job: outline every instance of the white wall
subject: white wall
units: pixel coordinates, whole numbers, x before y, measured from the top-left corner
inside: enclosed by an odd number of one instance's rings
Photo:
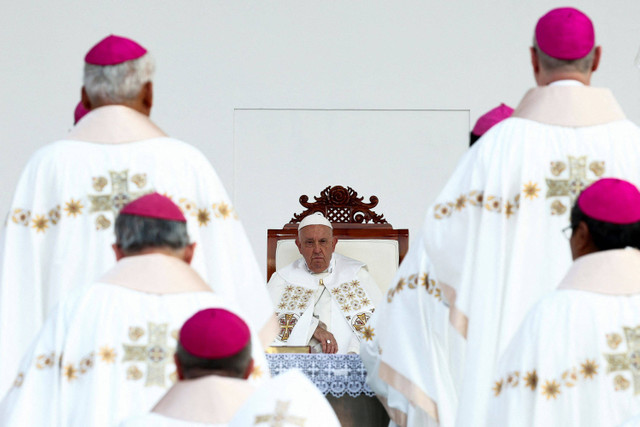
[[[242,163],[234,162],[234,110],[259,108],[468,110],[471,125],[481,114],[503,101],[515,107],[525,90],[532,86],[528,49],[536,19],[558,3],[553,1],[519,2],[512,0],[476,1],[340,1],[280,0],[230,1],[196,0],[178,2],[142,0],[116,1],[3,1],[0,16],[0,39],[1,53],[0,134],[3,149],[0,158],[0,210],[6,212],[19,174],[31,153],[46,143],[63,135],[71,127],[73,110],[79,98],[83,55],[94,43],[109,33],[131,36],[153,51],[157,61],[156,105],[151,117],[166,131],[199,147],[210,159],[235,201],[242,197],[234,188],[237,177],[247,173]],[[640,71],[632,66],[640,40],[637,22],[640,11],[640,1],[569,1],[589,14],[595,22],[597,38],[604,50],[601,68],[594,77],[594,85],[610,87],[631,119],[640,123]],[[415,146],[415,156],[434,156],[427,146]],[[392,221],[399,227],[410,221],[400,215]],[[259,145],[254,149],[267,155],[272,147]],[[399,171],[389,171],[384,178],[392,182]],[[256,177],[269,183],[270,175]],[[445,165],[441,173],[447,175],[449,165]],[[251,240],[261,239],[252,231]]]

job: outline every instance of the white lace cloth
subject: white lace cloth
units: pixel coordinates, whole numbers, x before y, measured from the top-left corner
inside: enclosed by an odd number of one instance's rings
[[[347,354],[267,354],[266,357],[269,364],[271,375],[274,376],[294,368],[300,369],[324,395],[328,393],[336,397],[342,397],[346,392],[349,396],[356,397],[362,394],[369,396],[376,395],[365,382],[367,373],[359,356]]]

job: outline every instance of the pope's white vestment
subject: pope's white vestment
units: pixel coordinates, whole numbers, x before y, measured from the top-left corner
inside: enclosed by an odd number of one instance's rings
[[[192,265],[219,295],[238,304],[247,314],[249,323],[257,330],[268,324],[274,332],[273,311],[263,278],[244,230],[217,175],[206,158],[194,147],[165,135],[149,118],[127,107],[114,105],[97,108],[82,118],[67,138],[44,146],[32,156],[20,178],[2,234],[0,251],[0,396],[13,381],[20,358],[59,298],[76,287],[93,281],[115,264],[113,252],[115,216],[126,203],[144,194],[155,191],[170,197],[186,213],[189,236],[198,245]],[[266,345],[274,337],[267,332]]]
[[[640,412],[640,374],[638,362],[640,347],[640,251],[631,248],[598,252],[583,256],[576,260],[557,290],[539,301],[527,315],[501,358],[494,378],[487,425],[496,426],[576,426],[585,427],[616,426]]]
[[[411,419],[422,419],[423,413],[444,426],[475,426],[485,420],[495,364],[528,310],[563,277],[571,263],[569,248],[561,230],[569,224],[570,209],[581,190],[600,177],[617,177],[640,185],[640,130],[626,118],[610,92],[606,89],[570,86],[546,86],[529,91],[511,117],[492,128],[464,155],[445,187],[427,212],[422,232],[403,261],[386,297],[377,309],[372,339],[361,353],[373,387],[384,397],[397,424],[424,425]]]
[[[329,267],[326,272],[315,274],[309,271],[303,257],[274,273],[268,283],[269,292],[276,310],[280,331],[272,346],[303,346],[312,345],[314,351],[322,352],[321,345],[312,336],[319,324],[333,334],[337,342],[339,353],[358,353],[361,340],[368,336],[369,331],[368,322],[382,296],[379,288],[363,263],[333,252]]]
[[[210,289],[194,270],[177,258],[159,254],[125,257],[93,285],[76,288],[67,295],[50,315],[22,362],[12,387],[0,404],[0,426],[113,426],[130,416],[148,412],[177,379],[173,357],[179,331],[185,321],[199,310],[215,307],[226,308],[244,317],[239,311]],[[258,335],[252,332],[253,357],[256,366],[252,372],[253,381],[268,377],[268,367]]]

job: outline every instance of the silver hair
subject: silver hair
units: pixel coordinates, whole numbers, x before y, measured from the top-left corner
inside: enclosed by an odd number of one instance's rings
[[[157,247],[170,248],[176,250],[186,247],[190,242],[186,223],[175,221],[143,217],[125,214],[122,214],[117,217],[115,224],[116,243],[122,250],[126,254],[131,254],[139,252],[146,248]]]
[[[586,74],[591,70],[595,56],[595,45],[592,49],[586,56],[573,60],[564,60],[552,57],[543,52],[539,47],[534,36],[533,46],[536,51],[541,67],[548,71],[575,71]]]
[[[134,60],[124,62],[119,64],[103,66],[85,63],[84,71],[83,84],[92,105],[97,106],[108,104],[113,104],[126,103],[134,100],[141,90],[144,84],[152,80],[155,69],[155,64],[153,58],[149,52],[141,57]]]

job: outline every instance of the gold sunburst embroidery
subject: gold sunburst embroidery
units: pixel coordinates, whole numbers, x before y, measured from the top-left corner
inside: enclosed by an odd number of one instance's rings
[[[549,381],[547,380],[543,386],[542,387],[542,393],[547,399],[551,399],[551,398],[555,399],[560,392],[560,386],[555,380]]]
[[[463,194],[456,199],[455,204],[455,209],[459,211],[466,207],[467,197]]]
[[[515,205],[514,205],[508,201],[504,204],[504,212],[508,219],[509,218],[514,214],[515,214]]]
[[[525,184],[524,185],[523,192],[526,198],[530,200],[532,200],[539,197],[540,187],[539,189],[537,183],[531,182],[531,181]]]
[[[232,215],[232,208],[227,203],[223,202],[222,202],[218,204],[213,204],[213,210],[216,211],[216,216],[221,218],[226,219]]]
[[[598,364],[593,360],[588,359],[583,363],[581,365],[581,373],[584,377],[585,378],[593,378],[598,372]]]
[[[70,201],[65,203],[66,205],[64,209],[67,213],[67,216],[72,216],[75,218],[77,215],[82,214],[82,210],[84,207],[81,202],[80,200],[74,200],[73,197]]]
[[[207,225],[210,221],[210,214],[208,208],[203,208],[205,209],[198,209],[197,216],[198,222],[201,227]]]
[[[398,282],[396,286],[396,291],[402,291],[405,285],[405,279],[403,278],[401,278]]]
[[[102,347],[101,347],[98,354],[103,362],[108,363],[112,363],[115,361],[116,357],[116,352],[114,348],[108,346],[104,346]]]
[[[44,233],[48,228],[48,224],[49,220],[42,215],[36,215],[34,219],[32,219],[32,224],[33,222],[32,228],[33,228],[37,230],[37,232],[42,232]]]
[[[496,381],[493,388],[494,394],[494,396],[498,396],[501,393],[503,385],[503,380],[498,380],[500,381]]]
[[[363,338],[367,341],[371,341],[375,335],[374,330],[375,329],[369,326],[365,326],[365,327],[362,333],[363,334]]]
[[[528,372],[524,378],[524,382],[525,386],[526,387],[530,388],[531,391],[534,391],[537,387],[538,381],[538,377],[535,369],[534,371]]]
[[[78,371],[76,369],[72,364],[67,364],[64,368],[63,374],[69,382],[70,381],[71,381],[78,378],[77,375]]]

